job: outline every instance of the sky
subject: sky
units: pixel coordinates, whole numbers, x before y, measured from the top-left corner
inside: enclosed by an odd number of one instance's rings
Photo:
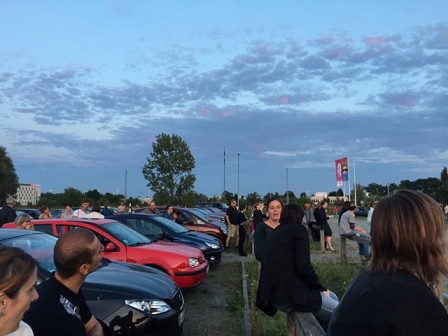
[[[66,1],[2,0],[0,6],[0,144],[5,147],[14,164],[20,183],[38,183],[44,192],[61,193],[66,188],[126,194],[133,197],[151,197],[152,193],[141,172],[158,134],[179,135],[187,144],[195,159],[195,191],[209,196],[222,194],[223,189],[242,195],[255,192],[263,196],[270,192],[284,193],[287,187],[296,194],[337,191],[334,160],[348,156],[350,181],[366,185],[372,182],[383,184],[440,176],[443,167],[448,165],[448,0],[348,1],[233,0],[219,1],[158,1],[154,0]]]

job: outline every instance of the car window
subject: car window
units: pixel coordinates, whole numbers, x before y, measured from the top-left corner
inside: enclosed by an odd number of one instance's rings
[[[189,230],[182,226],[168,219],[162,217],[156,216],[155,215],[152,219],[152,221],[157,222],[164,226],[166,229],[171,231],[175,233],[184,233],[189,231]]]
[[[200,225],[204,225],[206,224],[204,220],[202,220],[199,216],[195,215],[192,214],[191,216],[193,217],[196,223],[196,224]]]
[[[44,224],[42,225],[36,225],[35,228],[37,230],[51,235],[55,235],[53,233],[53,229],[51,224]]]
[[[141,234],[118,222],[115,222],[102,225],[102,228],[122,243],[127,246],[131,246],[142,245],[151,243],[151,240]]]

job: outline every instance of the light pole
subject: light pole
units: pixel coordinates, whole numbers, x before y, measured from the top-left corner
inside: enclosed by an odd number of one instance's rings
[[[286,204],[290,203],[289,202],[289,192],[288,183],[289,185],[288,181],[289,183],[288,178],[289,180],[288,175],[288,168],[286,168]]]
[[[237,199],[237,206],[239,210],[240,189],[240,153],[238,153],[238,179],[237,194],[238,198]]]

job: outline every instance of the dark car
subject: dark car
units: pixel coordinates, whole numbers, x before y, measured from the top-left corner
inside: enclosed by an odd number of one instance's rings
[[[97,271],[90,273],[82,287],[83,293],[93,314],[104,322],[112,330],[114,335],[181,335],[183,331],[183,324],[185,313],[185,307],[183,295],[178,287],[167,274],[152,267],[120,262],[116,262],[103,258]],[[0,233],[0,244],[22,248],[39,262],[38,275],[38,283],[49,277],[55,267],[53,261],[53,248],[58,238],[38,231],[9,229],[1,228]]]
[[[29,215],[34,219],[39,219],[39,217],[41,214],[41,212],[37,209],[17,209],[23,212],[28,214]]]
[[[206,207],[212,207],[220,209],[225,212],[228,207],[229,207],[226,203],[220,202],[198,202],[194,205],[199,208]]]
[[[368,216],[368,210],[366,208],[362,207],[356,207],[356,208],[354,212],[355,216],[366,217]]]
[[[215,264],[220,262],[223,249],[223,245],[219,239],[205,234],[189,230],[183,226],[158,215],[154,215],[143,213],[126,213],[117,215],[105,217],[108,219],[112,219],[118,221],[142,234],[154,241],[161,240],[170,241],[176,243],[189,245],[200,249],[210,264]]]
[[[228,230],[225,226],[221,228],[222,222],[211,222],[210,220],[204,219],[197,215],[193,213],[187,208],[177,207],[173,207],[174,211],[180,214],[179,218],[176,222],[184,226],[189,230],[200,232],[217,238],[224,244],[225,244],[227,237]],[[162,215],[166,212],[166,207],[156,207]],[[143,211],[148,208],[139,208],[141,209],[136,209],[134,213],[144,212]]]

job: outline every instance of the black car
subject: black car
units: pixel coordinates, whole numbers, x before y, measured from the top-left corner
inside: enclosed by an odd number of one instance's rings
[[[368,215],[368,210],[366,208],[362,207],[356,207],[355,211],[354,212],[355,216],[367,217]]]
[[[118,221],[144,235],[152,240],[164,240],[192,246],[200,249],[210,264],[215,264],[221,262],[221,255],[223,251],[223,246],[220,240],[214,237],[198,232],[188,230],[183,226],[158,215],[154,215],[143,213],[125,213],[106,217],[108,219],[112,219]]]
[[[152,267],[112,261],[103,258],[97,271],[88,276],[82,287],[83,293],[93,314],[104,322],[113,331],[114,335],[182,335],[185,312],[184,298],[180,290],[167,274]],[[38,277],[38,283],[49,277],[55,268],[53,260],[53,248],[58,238],[38,231],[10,229],[1,228],[0,233],[0,244],[22,248],[39,262]]]

